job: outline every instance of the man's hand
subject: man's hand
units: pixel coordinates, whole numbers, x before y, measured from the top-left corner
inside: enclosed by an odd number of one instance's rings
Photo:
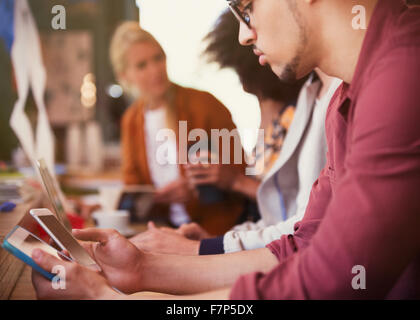
[[[196,223],[188,223],[190,224],[185,224],[181,225],[178,229],[175,230],[175,232],[187,238],[187,239],[200,241],[204,239],[211,238],[212,236],[205,230],[199,225]]]
[[[196,189],[189,182],[186,178],[183,177],[179,179],[156,191],[154,198],[155,203],[163,204],[180,203],[185,203],[189,201],[193,196],[197,197],[198,195]]]
[[[163,230],[158,228],[151,222],[148,225],[148,230],[133,237],[129,240],[139,249],[148,252],[164,254],[187,255],[199,255],[199,250],[200,242],[198,241],[188,239],[175,231],[166,229]]]
[[[126,293],[131,293],[141,291],[141,274],[141,265],[144,256],[142,252],[137,249],[134,245],[115,230],[107,229],[100,229],[91,228],[82,230],[73,230],[73,234],[77,239],[85,241],[81,244],[85,247],[101,268],[103,273],[111,285]]]
[[[54,289],[51,281],[50,281],[34,270],[32,272],[32,281],[38,299],[58,299],[62,300],[69,299],[112,299],[118,296],[116,292],[112,290],[107,280],[96,272],[81,266],[76,263],[67,261],[61,260],[38,249],[34,250],[32,258],[40,267],[47,271],[51,272],[55,266],[61,266],[65,269],[65,273],[60,274],[65,278],[59,281],[65,281],[65,287],[58,289]]]

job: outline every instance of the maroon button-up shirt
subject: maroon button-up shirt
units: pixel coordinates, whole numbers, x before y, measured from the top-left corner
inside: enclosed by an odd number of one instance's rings
[[[379,0],[368,29],[352,84],[340,87],[332,100],[327,116],[326,129],[329,150],[327,165],[314,185],[304,219],[295,226],[295,233],[271,243],[268,247],[279,259],[279,265],[267,274],[257,273],[240,277],[230,294],[232,299],[388,299],[420,298],[420,62],[420,8],[408,9],[402,0]],[[363,276],[362,267],[365,271],[366,289],[357,289]]]

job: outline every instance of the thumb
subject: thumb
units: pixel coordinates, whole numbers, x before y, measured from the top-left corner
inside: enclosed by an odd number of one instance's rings
[[[154,222],[153,221],[149,221],[147,226],[148,226],[149,231],[151,229],[156,229],[156,226]]]
[[[190,224],[184,224],[182,225],[175,231],[179,234],[186,237],[190,232],[189,233],[190,229]]]
[[[64,261],[57,258],[39,249],[35,249],[32,254],[32,257],[36,264],[37,264],[43,269],[46,271],[51,272],[52,269],[53,271],[54,266],[61,265],[65,265],[69,263],[69,262]]]

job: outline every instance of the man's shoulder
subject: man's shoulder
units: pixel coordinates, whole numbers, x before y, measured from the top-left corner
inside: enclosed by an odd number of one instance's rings
[[[407,47],[420,48],[420,6],[408,8],[401,13],[394,22],[390,36],[390,40],[388,44],[391,50],[394,47]]]

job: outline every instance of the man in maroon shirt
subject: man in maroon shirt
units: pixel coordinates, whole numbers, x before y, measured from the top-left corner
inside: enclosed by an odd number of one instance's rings
[[[253,0],[230,3],[241,23],[240,42],[245,45],[253,45],[262,65],[268,62],[276,74],[283,79],[301,78],[317,67],[330,75],[343,79],[345,83],[337,92],[329,108],[326,124],[328,147],[328,163],[313,188],[304,219],[295,226],[295,233],[273,242],[265,249],[228,255],[201,257],[185,257],[147,254],[138,251],[113,232],[88,230],[75,233],[82,240],[92,240],[101,243],[89,247],[111,284],[127,292],[154,290],[172,293],[196,293],[225,287],[229,288],[192,297],[200,298],[267,299],[313,299],[420,298],[420,110],[420,89],[417,78],[420,73],[420,8],[408,9],[403,0]],[[67,297],[106,298],[116,297],[104,279],[87,270],[69,263],[61,262],[71,276],[67,283],[68,290],[52,290],[50,283],[34,273],[34,284],[39,296],[53,298]],[[35,261],[47,270],[60,261],[50,256],[44,254],[34,256]],[[243,275],[235,282],[238,275]]]

